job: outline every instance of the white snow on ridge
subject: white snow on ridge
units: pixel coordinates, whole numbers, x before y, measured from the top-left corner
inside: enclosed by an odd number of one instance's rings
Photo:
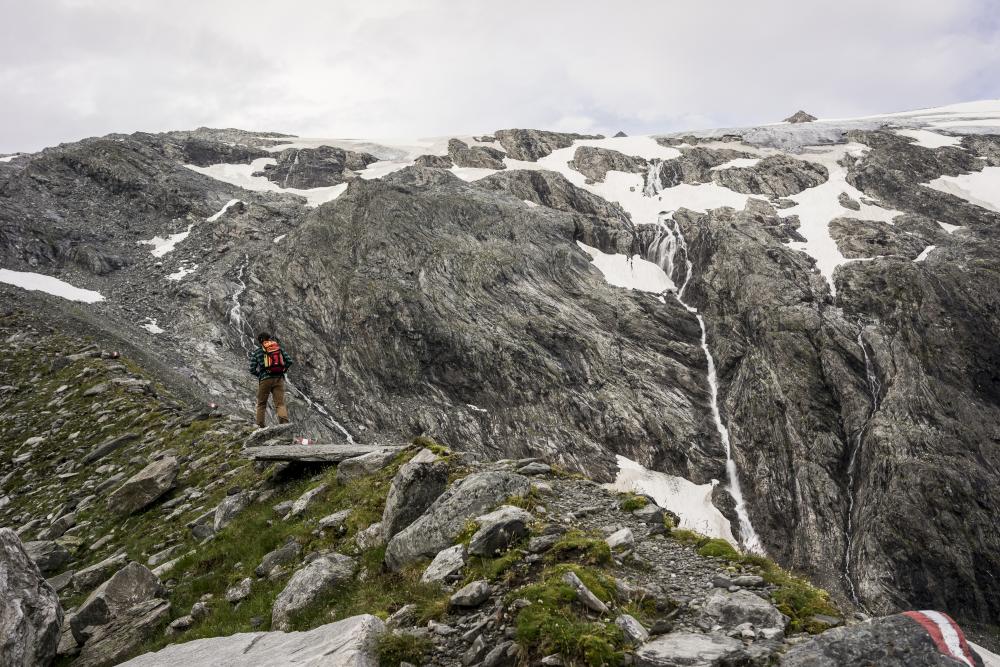
[[[619,455],[617,459],[619,469],[614,482],[604,486],[612,491],[641,493],[652,497],[658,505],[675,513],[681,518],[680,527],[696,531],[709,537],[725,539],[736,547],[738,543],[732,533],[730,523],[712,503],[712,491],[715,483],[698,485],[684,478],[650,470],[627,458]]]
[[[206,219],[206,222],[214,222],[223,216],[230,207],[241,201],[238,199],[232,199],[227,202],[221,210]]]
[[[3,156],[5,157],[0,157],[0,162],[9,162],[18,157],[20,157],[20,154],[11,154],[13,155]]]
[[[953,146],[959,146],[961,142],[961,137],[948,136],[932,131],[921,129],[902,129],[894,131],[899,135],[915,139],[914,143],[919,146],[933,149],[942,147]]]
[[[723,164],[711,168],[710,171],[717,171],[731,168],[742,167],[752,167],[759,163],[761,158],[736,158]]]
[[[800,223],[799,232],[807,241],[788,243],[789,247],[805,252],[816,260],[817,267],[830,285],[831,293],[836,292],[833,277],[836,267],[848,261],[840,251],[829,230],[829,222],[837,217],[881,221],[889,223],[901,212],[861,203],[861,209],[856,211],[843,207],[838,200],[840,193],[845,192],[853,199],[860,202],[863,194],[846,181],[847,171],[838,162],[847,154],[855,155],[866,148],[859,144],[846,144],[832,147],[828,150],[800,155],[801,159],[821,164],[827,168],[829,176],[826,182],[788,197],[797,204],[792,207],[779,210],[778,215],[782,217],[798,215]]]
[[[166,276],[168,280],[177,281],[194,272],[197,268],[197,264],[192,264],[190,265],[182,265],[177,271]]]
[[[158,326],[156,318],[146,318],[145,322],[139,325],[150,333],[155,335],[156,334],[164,333],[165,330]]]
[[[938,225],[945,231],[950,234],[954,234],[958,230],[963,228],[962,226],[949,224],[944,222],[938,221]]]
[[[500,170],[485,168],[463,167],[455,166],[450,167],[451,172],[461,179],[468,182],[476,181],[498,172]]]
[[[99,292],[75,287],[68,283],[57,278],[36,273],[15,271],[0,268],[0,282],[16,286],[29,291],[40,291],[69,300],[87,303],[95,303],[105,299]]]
[[[137,245],[149,245],[154,246],[150,252],[153,256],[159,258],[173,251],[179,243],[188,237],[193,227],[193,222],[184,231],[164,237],[155,236],[151,239],[137,241]]]
[[[942,176],[922,185],[932,189],[954,195],[976,205],[992,211],[1000,212],[1000,167],[986,167],[982,171],[956,176]]]
[[[927,257],[937,246],[935,245],[929,245],[912,261],[917,262],[921,262],[925,261]]]
[[[591,256],[593,265],[601,271],[607,283],[620,287],[659,294],[668,289],[674,289],[674,284],[661,267],[636,255],[631,258],[623,254],[607,254],[597,249],[578,241],[577,245]]]
[[[333,186],[307,189],[283,188],[262,176],[253,176],[253,172],[262,171],[265,165],[276,164],[275,158],[259,158],[254,160],[249,164],[235,164],[223,163],[200,167],[196,165],[183,165],[187,168],[220,181],[232,184],[252,191],[286,193],[298,195],[306,198],[308,207],[314,207],[335,199],[347,189],[347,183],[340,184]]]

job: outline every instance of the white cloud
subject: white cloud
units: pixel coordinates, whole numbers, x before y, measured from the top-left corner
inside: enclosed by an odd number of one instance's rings
[[[806,3],[791,0],[725,1],[671,0],[504,2],[432,0],[329,1],[179,0],[168,3],[138,3],[125,0],[67,0],[30,3],[0,0],[4,20],[0,26],[0,151],[27,150],[110,131],[161,130],[209,125],[339,136],[421,136],[484,131],[513,126],[636,132],[774,121],[800,108],[828,117],[889,111],[1000,95],[1000,43],[989,3],[982,0],[842,0],[837,3]]]

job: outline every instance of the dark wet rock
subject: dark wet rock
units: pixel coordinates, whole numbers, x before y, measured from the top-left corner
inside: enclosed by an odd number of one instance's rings
[[[37,540],[23,543],[23,549],[37,566],[42,573],[49,574],[58,570],[71,559],[70,553],[59,543],[49,540]]]
[[[808,188],[817,186],[828,179],[828,171],[822,165],[782,155],[765,157],[752,167],[735,167],[712,171],[712,181],[735,191],[748,194],[760,194],[776,197],[785,197],[796,194]]]
[[[459,139],[450,139],[448,146],[448,156],[456,166],[489,169],[506,169],[503,160],[505,156],[503,152],[491,147],[479,146],[470,147]]]
[[[386,499],[381,524],[381,532],[383,539],[388,540],[411,524],[441,495],[447,486],[449,471],[448,465],[428,449],[423,449],[409,461],[401,466],[391,483]]]
[[[816,117],[802,110],[798,110],[795,114],[783,120],[784,122],[796,124],[799,123],[804,123],[816,121]]]
[[[900,614],[850,626],[832,629],[795,646],[782,657],[780,664],[784,667],[857,667],[876,664],[880,667],[953,667],[961,662],[940,652],[930,634],[914,620]]]
[[[124,482],[124,484],[109,495],[107,502],[108,509],[120,515],[128,515],[144,509],[154,502],[173,487],[179,470],[179,463],[177,459],[172,457],[167,457],[150,464]]]
[[[0,528],[0,651],[4,664],[44,667],[50,664],[55,657],[63,622],[63,611],[56,593],[43,577],[41,572],[25,549],[14,531],[8,528]]]
[[[648,161],[641,157],[627,155],[611,149],[586,146],[579,146],[575,152],[570,167],[586,176],[592,181],[603,182],[608,171],[619,171],[629,173],[645,173],[648,168]]]
[[[421,557],[433,557],[440,551],[452,545],[468,520],[497,505],[512,495],[524,495],[530,487],[528,479],[522,476],[505,472],[483,472],[472,474],[454,483],[415,521],[402,531],[390,539],[387,547],[385,561],[391,569],[396,570]]]
[[[254,175],[262,175],[283,188],[303,189],[334,186],[357,177],[357,173],[378,160],[374,155],[326,146],[315,148],[290,148],[273,155],[277,162],[272,165],[265,165],[264,170]]]
[[[554,150],[571,146],[573,141],[583,139],[603,139],[602,135],[587,135],[526,129],[506,129],[497,131],[495,135],[510,158],[527,161],[535,161],[550,154]]]

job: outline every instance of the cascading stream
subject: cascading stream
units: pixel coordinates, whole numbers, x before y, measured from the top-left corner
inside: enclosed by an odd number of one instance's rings
[[[852,601],[863,609],[867,609],[857,595],[852,572],[852,555],[854,527],[853,522],[856,488],[856,461],[863,443],[864,436],[875,414],[879,408],[880,381],[871,361],[863,336],[864,330],[863,325],[859,330],[857,342],[863,354],[865,364],[866,382],[871,399],[869,410],[863,423],[856,433],[847,468],[847,491],[848,505],[845,526],[845,548],[843,574]]]
[[[228,312],[228,319],[230,324],[235,330],[244,352],[249,355],[252,348],[254,337],[252,330],[247,331],[248,326],[243,317],[242,311],[241,298],[246,289],[244,275],[249,264],[249,258],[247,254],[237,269],[236,280],[238,287],[231,297],[232,305]],[[305,392],[294,385],[290,379],[286,377],[285,382],[288,388],[305,401],[309,408],[323,416],[329,426],[341,433],[349,444],[357,444],[348,430],[339,422],[321,405],[315,401]]]
[[[712,415],[726,454],[726,467],[729,491],[735,503],[739,526],[740,540],[745,550],[762,555],[766,553],[762,541],[752,525],[741,488],[736,462],[732,455],[732,447],[728,429],[723,420],[719,409],[718,384],[715,363],[707,342],[707,329],[702,315],[693,307],[683,301],[683,295],[692,274],[692,264],[688,256],[686,241],[677,222],[670,215],[661,215],[658,221],[661,230],[654,244],[653,261],[657,263],[672,280],[674,275],[678,250],[683,251],[685,266],[685,276],[681,287],[671,294],[686,310],[696,316],[701,330],[701,346],[707,360],[707,378],[710,389]],[[662,188],[659,177],[657,161],[647,176],[646,193],[654,197]]]

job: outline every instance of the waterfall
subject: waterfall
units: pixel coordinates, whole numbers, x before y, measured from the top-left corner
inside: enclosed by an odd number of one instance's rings
[[[852,575],[852,554],[854,525],[853,520],[855,501],[855,484],[856,460],[862,445],[864,436],[874,415],[879,408],[880,381],[871,361],[867,348],[863,338],[864,327],[860,326],[857,338],[857,342],[862,352],[865,365],[866,384],[871,399],[869,409],[864,421],[856,433],[849,458],[847,470],[847,491],[848,505],[845,526],[845,547],[843,571],[843,576],[848,588],[852,601],[860,607],[866,609],[857,594]]]
[[[707,342],[707,330],[703,317],[696,309],[683,301],[683,294],[691,277],[692,267],[685,239],[679,225],[671,216],[661,215],[659,222],[661,231],[655,243],[653,261],[657,262],[672,280],[679,250],[683,252],[686,270],[684,281],[678,291],[672,295],[686,310],[696,316],[701,332],[701,346],[706,358],[707,366],[707,378],[710,389],[712,415],[716,428],[725,450],[729,493],[734,500],[739,526],[739,535],[744,549],[752,553],[765,554],[765,549],[751,522],[741,488],[736,462],[732,455],[732,447],[728,429],[723,421],[719,407],[718,382],[715,363]],[[665,222],[664,218],[669,219],[669,225]]]

